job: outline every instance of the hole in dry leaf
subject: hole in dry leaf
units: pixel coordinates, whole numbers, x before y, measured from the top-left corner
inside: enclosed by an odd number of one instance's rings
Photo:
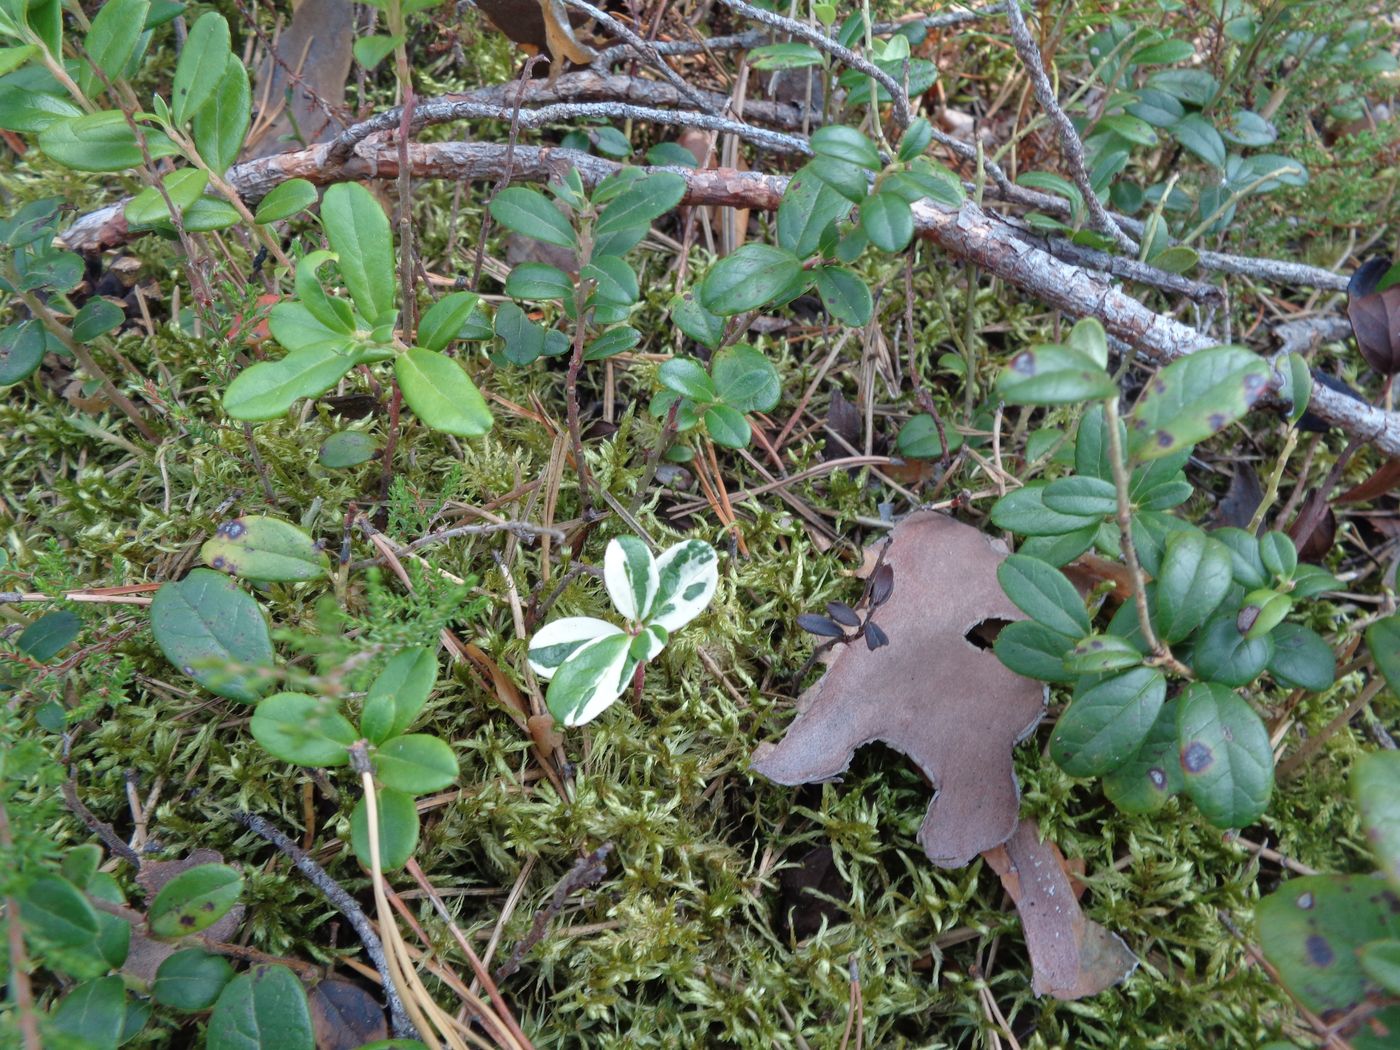
[[[991,650],[1000,631],[1012,621],[998,618],[989,618],[979,622],[966,631],[964,636],[967,641],[976,647],[983,650]]]

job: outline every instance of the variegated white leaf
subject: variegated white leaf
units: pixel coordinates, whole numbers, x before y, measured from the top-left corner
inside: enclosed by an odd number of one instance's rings
[[[601,619],[590,617],[567,617],[547,623],[531,639],[528,654],[529,663],[537,675],[546,680],[551,679],[563,664],[580,649],[587,644],[606,637],[624,635],[620,628]]]
[[[620,633],[588,643],[576,651],[557,672],[546,693],[546,703],[550,711],[567,727],[582,725],[594,719],[619,698],[626,684],[625,671],[631,663],[629,658],[630,636]]]
[[[622,536],[610,541],[605,551],[604,562],[604,582],[609,595],[618,611],[629,620],[638,621],[645,619],[650,609],[658,588],[658,570],[656,562],[642,540],[631,536]]]
[[[670,635],[698,616],[713,598],[718,582],[718,560],[714,548],[702,540],[689,540],[673,546],[663,553],[656,563],[659,577],[659,586],[648,620],[649,624],[663,627]]]
[[[669,639],[669,634],[664,628],[656,624],[646,626],[633,640],[629,651],[632,659],[641,663],[648,663],[653,659],[663,650]]]

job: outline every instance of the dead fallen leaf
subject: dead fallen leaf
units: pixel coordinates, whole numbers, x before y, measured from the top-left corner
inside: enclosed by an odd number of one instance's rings
[[[1016,828],[1020,791],[1012,768],[1012,747],[1030,733],[1044,713],[1045,686],[1012,673],[989,651],[972,644],[966,636],[983,621],[1024,619],[1001,590],[994,572],[1003,555],[980,531],[939,513],[923,512],[909,517],[895,529],[886,559],[894,571],[894,592],[879,614],[890,644],[872,652],[864,645],[839,646],[824,677],[798,701],[798,714],[780,742],[760,745],[753,757],[753,770],[780,784],[796,784],[832,780],[847,768],[857,747],[879,740],[911,758],[938,789],[918,836],[933,863],[953,868],[1006,841]]]
[[[1358,268],[1349,282],[1347,312],[1359,349],[1364,359],[1379,373],[1388,376],[1400,373],[1400,285],[1393,285],[1381,291],[1375,289],[1391,267],[1390,258],[1373,258]]]
[[[780,935],[803,940],[819,932],[823,924],[832,925],[847,921],[846,911],[836,902],[850,897],[850,886],[835,863],[832,847],[823,845],[813,848],[780,874],[780,909],[778,924]]]
[[[1085,916],[1078,905],[1070,876],[1056,844],[1040,841],[1037,824],[1031,820],[1023,820],[1006,844],[983,853],[988,863],[996,871],[1020,915],[1033,970],[1032,991],[1067,1001],[1091,996],[1127,978],[1139,962],[1120,937]]]
[[[267,55],[257,69],[253,96],[260,113],[243,152],[243,159],[254,159],[298,148],[297,137],[306,145],[327,141],[347,126],[339,114],[344,109],[345,87],[349,81],[355,32],[353,4],[346,0],[301,0],[295,4],[291,22],[278,37],[274,55]]]
[[[388,1028],[383,1007],[370,992],[358,984],[341,979],[328,979],[317,983],[309,990],[308,999],[317,1050],[350,1050],[388,1037]]]
[[[1245,461],[1237,465],[1226,494],[1217,505],[1213,521],[1216,526],[1227,527],[1247,528],[1263,498],[1263,490],[1257,473],[1253,466]]]
[[[1400,487],[1400,458],[1389,460],[1377,469],[1369,478],[1338,496],[1335,502],[1344,504],[1348,503],[1365,502],[1375,499],[1395,488]]]

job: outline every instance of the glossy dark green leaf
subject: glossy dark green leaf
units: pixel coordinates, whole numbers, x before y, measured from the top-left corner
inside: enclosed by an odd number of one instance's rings
[[[23,630],[15,641],[15,645],[20,651],[39,663],[48,663],[77,638],[82,628],[82,621],[77,615],[67,610],[58,610],[42,615]]]
[[[1047,482],[1033,482],[1009,493],[994,504],[990,513],[991,522],[1000,528],[1027,536],[1053,536],[1076,532],[1099,525],[1101,519],[1097,516],[1068,515],[1051,509],[1044,504],[1043,495]]]
[[[860,327],[868,323],[873,311],[873,300],[869,288],[863,279],[852,270],[838,266],[818,266],[813,271],[817,291],[825,308],[836,320],[848,325]]]
[[[655,172],[634,180],[603,208],[594,226],[594,257],[620,254],[631,248],[643,238],[654,221],[677,206],[685,195],[686,181],[681,175],[668,172]]]
[[[1018,552],[1035,558],[1055,567],[1063,567],[1088,551],[1094,545],[1099,529],[1093,525],[1083,529],[1055,536],[1035,536],[1025,538],[1018,547]]]
[[[157,970],[150,994],[158,1004],[183,1012],[200,1012],[212,1007],[225,987],[234,977],[234,969],[224,957],[196,949],[185,949],[176,952],[164,960]]]
[[[817,128],[810,137],[810,143],[814,152],[821,156],[834,157],[876,171],[880,170],[882,163],[879,152],[869,138],[855,128],[843,125],[834,124]]]
[[[1176,532],[1167,539],[1160,567],[1156,575],[1155,601],[1152,612],[1153,623],[1162,639],[1170,644],[1183,640],[1204,623],[1222,602],[1232,584],[1232,561],[1229,549],[1196,528]]]
[[[1233,691],[1215,682],[1191,682],[1177,700],[1178,745],[1185,790],[1208,821],[1220,828],[1244,828],[1258,819],[1266,810],[1273,786],[1273,755],[1266,727],[1251,707]]]
[[[597,308],[605,305],[623,308],[632,306],[639,298],[640,290],[636,274],[624,260],[615,256],[599,256],[581,271],[581,279],[594,281],[594,290],[590,298],[596,309],[598,319],[605,323],[622,320],[627,311],[622,309],[622,316],[605,317],[603,311]]]
[[[673,297],[670,303],[671,317],[676,326],[688,337],[713,350],[718,348],[722,341],[724,330],[724,319],[704,308],[692,291],[688,290]]]
[[[750,346],[740,344],[716,353],[711,364],[711,376],[716,394],[725,404],[741,413],[771,411],[777,404],[781,394],[781,383],[777,370],[766,355]]]
[[[1065,346],[1041,345],[1018,352],[996,379],[996,388],[1005,399],[1014,404],[1037,405],[1073,404],[1091,400],[1102,400],[1117,393],[1110,375],[1083,353]]]
[[[1353,767],[1350,784],[1366,834],[1380,869],[1396,890],[1400,893],[1400,751],[1379,751],[1365,754],[1357,760]]]
[[[748,243],[714,264],[701,284],[699,297],[702,305],[716,315],[727,316],[758,308],[774,300],[802,276],[801,262],[796,256],[779,248],[760,243]]]
[[[608,330],[597,338],[587,343],[583,358],[585,362],[604,360],[635,348],[641,342],[641,334],[638,330],[627,325],[619,325]]]
[[[1117,509],[1116,492],[1113,483],[1093,476],[1076,475],[1051,481],[1043,491],[1043,501],[1050,509],[1067,514],[1084,517],[1114,515]]]
[[[696,401],[704,403],[715,400],[718,395],[712,379],[699,362],[689,358],[672,358],[663,363],[658,371],[658,381],[666,388]]]
[[[122,1030],[126,1006],[125,987],[121,977],[113,975],[80,984],[61,999],[48,1020],[52,1029],[74,1039],[87,1050],[115,1050]]]
[[[237,161],[250,125],[252,99],[248,71],[238,56],[230,56],[221,79],[209,101],[194,114],[192,132],[195,144],[202,158],[214,172],[223,173]]]
[[[1002,561],[997,567],[997,578],[1003,590],[1014,604],[1035,621],[1052,630],[1071,637],[1080,637],[1089,633],[1090,627],[1083,600],[1070,582],[1057,568],[1022,554],[1013,554]]]
[[[255,702],[265,687],[256,671],[273,666],[273,653],[267,620],[255,600],[223,573],[198,567],[181,580],[167,582],[157,591],[149,609],[153,634],[164,655],[174,666],[216,694],[247,703]]]
[[[287,219],[311,207],[317,201],[318,193],[315,186],[306,179],[294,178],[282,183],[275,187],[260,201],[254,214],[255,221],[265,224]]]
[[[373,756],[376,780],[385,787],[412,795],[425,794],[441,790],[451,785],[458,777],[458,762],[450,746],[438,738],[428,734],[411,734],[394,737],[378,747]]]
[[[575,283],[569,276],[555,266],[538,262],[523,262],[513,268],[505,284],[505,292],[513,298],[531,300],[562,300],[573,297]]]
[[[339,266],[345,286],[361,315],[369,322],[376,323],[395,308],[396,295],[393,241],[388,220],[381,203],[359,183],[339,183],[326,190],[322,204],[321,219],[331,250],[337,253]]]
[[[1152,74],[1147,81],[1149,87],[1196,106],[1203,106],[1209,103],[1219,90],[1219,85],[1215,78],[1206,70],[1198,68],[1181,68],[1158,71]]]
[[[1243,417],[1268,386],[1269,363],[1241,347],[1223,346],[1195,352],[1164,367],[1151,379],[1128,419],[1129,447],[1135,459],[1146,460],[1165,456],[1210,437]]]
[[[27,887],[20,901],[20,915],[25,929],[42,937],[45,941],[62,948],[80,948],[94,943],[99,933],[99,925],[95,910],[78,888],[64,878],[54,875],[40,875]]]
[[[1200,115],[1192,113],[1183,117],[1170,126],[1169,132],[1185,148],[1209,165],[1217,169],[1223,169],[1226,161],[1226,150],[1224,142],[1220,134],[1210,122]]]
[[[1106,796],[1123,812],[1138,814],[1150,814],[1160,809],[1170,797],[1184,789],[1184,780],[1178,755],[1175,701],[1163,704],[1145,739],[1131,758],[1104,776],[1103,786]]]
[[[230,981],[214,1006],[206,1033],[206,1050],[313,1050],[315,1045],[312,1023],[305,993],[300,981],[285,967],[278,965],[257,965]]]
[[[457,361],[440,353],[420,348],[411,348],[395,358],[395,372],[405,402],[424,423],[433,429],[463,437],[477,437],[489,431],[493,423],[493,417],[480,392],[470,377]]]
[[[227,865],[211,863],[198,865],[179,873],[160,889],[148,909],[147,920],[150,931],[155,937],[174,938],[200,932],[221,919],[238,901],[243,889],[243,878],[237,871]]]
[[[75,316],[70,330],[75,341],[86,344],[95,340],[118,328],[125,320],[125,311],[110,300],[102,297],[95,297],[86,301]]]
[[[355,359],[333,346],[321,345],[295,351],[278,360],[259,362],[243,370],[229,385],[223,396],[223,406],[228,415],[237,420],[258,421],[281,417],[298,399],[318,396],[333,387],[355,363]]]
[[[876,247],[888,252],[899,252],[904,250],[912,240],[914,232],[914,220],[910,204],[894,193],[877,192],[865,198],[859,205],[861,227]]]
[[[0,386],[6,386],[23,381],[33,374],[40,366],[47,348],[47,338],[40,322],[33,319],[27,319],[0,329]]]
[[[1066,683],[1076,681],[1079,674],[1067,670],[1064,664],[1064,657],[1075,644],[1075,639],[1051,630],[1033,621],[1016,621],[1005,626],[998,634],[993,646],[994,651],[1000,661],[1011,670],[1026,677],[1051,682]]]
[[[569,220],[541,192],[525,187],[511,187],[502,191],[492,200],[489,209],[494,220],[513,232],[564,248],[576,248],[576,234]]]
[[[211,11],[200,16],[189,30],[176,67],[171,97],[173,118],[176,124],[184,124],[211,100],[225,73],[231,54],[229,25],[222,15]]]
[[[1275,649],[1267,665],[1267,669],[1276,681],[1283,685],[1318,692],[1329,688],[1335,680],[1336,661],[1335,655],[1324,639],[1315,632],[1298,624],[1281,623],[1274,628],[1270,636]]]
[[[808,162],[804,169],[823,182],[831,189],[852,203],[859,203],[866,198],[870,184],[870,173],[865,167],[840,159],[828,156],[818,156]]]
[[[407,863],[417,845],[419,832],[419,823],[416,807],[412,796],[385,787],[376,792],[378,821],[379,857],[382,869],[389,871],[400,869]],[[357,858],[366,869],[371,868],[372,856],[370,847],[368,810],[363,796],[353,810],[351,818],[351,836],[352,848]]]
[[[250,723],[250,730],[255,740],[270,753],[286,762],[313,767],[333,767],[346,765],[349,759],[348,749],[359,738],[354,728],[339,711],[334,700],[295,692],[281,692],[268,697],[258,703]]]
[[[751,439],[751,426],[742,413],[726,404],[715,404],[705,409],[703,416],[707,433],[714,442],[724,447],[737,449],[747,447]]]
[[[57,122],[82,115],[82,110],[66,97],[27,89],[19,85],[0,83],[0,128],[31,134],[38,134]]]
[[[1298,566],[1298,557],[1296,548],[1291,538],[1284,533],[1277,531],[1268,531],[1259,538],[1259,553],[1265,569],[1279,579],[1285,581],[1291,579]]]
[[[1069,706],[1057,722],[1050,743],[1050,756],[1071,776],[1084,777],[1105,774],[1127,763],[1146,739],[1165,700],[1166,682],[1161,672],[1152,668],[1138,667],[1105,678],[1087,679],[1077,688]]]
[[[1370,941],[1400,937],[1400,898],[1381,880],[1368,875],[1318,875],[1291,879],[1255,906],[1261,950],[1294,997],[1307,1009],[1320,1013],[1346,1013],[1381,991],[1378,985],[1364,972],[1359,951]]]
[[[1266,573],[1260,553],[1258,539],[1243,529],[1230,527],[1210,531],[1210,536],[1227,547],[1231,553],[1233,577],[1236,583],[1251,590],[1264,586],[1267,581]]]
[[[1194,640],[1190,661],[1193,670],[1201,677],[1233,687],[1248,685],[1263,672],[1273,655],[1274,645],[1270,636],[1248,640],[1239,630],[1236,615],[1226,608],[1209,620]]]
[[[802,167],[790,180],[779,206],[777,220],[777,242],[779,247],[804,259],[816,252],[821,243],[823,232],[834,223],[850,215],[852,202],[806,167]]]

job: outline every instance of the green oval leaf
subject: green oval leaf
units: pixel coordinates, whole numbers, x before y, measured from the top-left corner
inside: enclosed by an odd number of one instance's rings
[[[1218,828],[1245,828],[1265,812],[1273,786],[1273,757],[1267,730],[1251,706],[1229,689],[1215,682],[1192,682],[1183,691],[1177,703],[1178,747],[1185,789],[1205,817]]]
[[[318,396],[333,387],[354,364],[354,358],[332,346],[319,345],[295,351],[280,360],[259,362],[241,372],[230,384],[223,396],[224,409],[232,418],[247,421],[269,420],[284,415],[294,402],[302,398]]]
[[[480,392],[468,374],[458,362],[437,352],[420,348],[412,348],[396,357],[395,372],[405,401],[425,424],[433,429],[463,437],[477,437],[489,431],[493,423],[493,417]]]
[[[92,944],[100,933],[96,912],[83,894],[67,880],[55,875],[40,875],[25,890],[20,906],[21,917],[26,930],[36,933],[46,941],[60,948],[78,948]]]
[[[997,578],[1003,590],[1015,605],[1034,620],[1052,630],[1069,637],[1079,637],[1090,633],[1090,625],[1083,601],[1069,580],[1056,568],[1027,555],[1013,554],[1002,561],[997,567]]]
[[[1392,692],[1400,697],[1400,614],[1395,614],[1370,624],[1366,631],[1367,646],[1376,667],[1384,677]]]
[[[489,211],[494,220],[510,230],[543,242],[570,249],[577,247],[576,234],[569,220],[540,192],[524,187],[510,187],[497,194],[490,204]]]
[[[700,287],[700,303],[715,315],[728,316],[757,308],[775,299],[803,276],[801,262],[796,256],[779,248],[759,243],[748,243],[714,264]]]
[[[58,610],[43,615],[23,630],[15,642],[16,648],[39,663],[48,663],[78,637],[82,627],[82,620],[69,610]]]
[[[1384,751],[1366,754],[1357,760],[1351,773],[1351,788],[1359,810],[1362,823],[1380,868],[1396,889],[1400,892],[1400,752]]]
[[[1267,664],[1267,669],[1276,681],[1285,686],[1319,692],[1329,688],[1335,680],[1336,659],[1331,647],[1315,632],[1298,624],[1280,623],[1270,634],[1275,649]]]
[[[202,864],[179,873],[161,888],[148,909],[147,920],[150,931],[156,937],[175,938],[203,931],[220,919],[238,902],[243,889],[243,878],[236,870],[224,864]]]
[[[143,155],[124,114],[119,111],[101,111],[50,123],[39,134],[39,147],[44,154],[56,162],[74,170],[92,172],[115,172],[137,167],[143,163]],[[174,155],[180,152],[164,133],[146,126],[142,130],[151,158],[157,159]]]
[[[996,388],[1005,399],[1015,404],[1038,405],[1072,404],[1090,400],[1101,400],[1116,394],[1116,387],[1106,372],[1085,354],[1068,347],[1042,344],[1017,353],[1006,368],[997,377]]]
[[[450,746],[439,738],[426,734],[412,734],[394,737],[379,747],[373,755],[376,778],[385,787],[412,795],[424,794],[441,790],[451,785],[458,777],[458,762]]]
[[[295,764],[316,767],[334,767],[348,764],[348,749],[359,738],[354,728],[339,712],[333,699],[283,691],[259,702],[250,723],[250,730],[255,740],[274,756]]]
[[[1203,624],[1223,601],[1232,584],[1232,560],[1230,550],[1198,529],[1177,531],[1167,538],[1160,568],[1157,574],[1152,620],[1159,634],[1168,643],[1180,642]]]
[[[1138,814],[1150,814],[1160,809],[1171,796],[1181,791],[1184,785],[1177,747],[1176,707],[1174,701],[1163,704],[1143,743],[1130,759],[1104,776],[1103,785],[1106,796],[1123,812]]]
[[[1129,448],[1135,460],[1157,459],[1201,441],[1221,431],[1244,416],[1268,387],[1269,364],[1248,350],[1232,345],[1197,351],[1164,367],[1149,383],[1128,419]]]
[[[834,157],[866,168],[871,171],[879,171],[883,166],[879,152],[871,140],[855,128],[843,125],[826,125],[815,130],[809,138],[813,151],[819,155]]]
[[[378,454],[380,447],[379,441],[370,435],[357,431],[340,431],[327,438],[318,452],[318,460],[322,466],[332,469],[343,469],[359,465],[368,461]]]
[[[834,223],[850,214],[852,207],[851,201],[823,180],[808,166],[804,166],[790,179],[779,206],[777,218],[777,242],[779,247],[801,258],[806,258],[818,250],[824,231]]]
[[[1110,634],[1092,634],[1078,642],[1064,658],[1066,669],[1077,674],[1096,674],[1131,667],[1142,662],[1143,653],[1129,640]]]
[[[1117,513],[1116,491],[1112,483],[1097,477],[1077,475],[1057,479],[1049,483],[1043,491],[1043,503],[1050,509],[1066,514],[1085,517],[1111,515]]]
[[[255,702],[266,687],[259,679],[258,669],[272,667],[274,657],[267,621],[254,599],[236,586],[228,576],[210,569],[195,568],[182,580],[165,583],[156,593],[149,610],[155,640],[170,663],[215,694],[247,703]]]
[[[745,448],[749,445],[752,435],[751,426],[743,414],[726,404],[715,404],[706,408],[702,415],[708,435],[715,443],[727,448],[736,449]]]
[[[157,1003],[182,1012],[201,1012],[213,1006],[222,991],[234,976],[234,969],[223,957],[198,949],[186,949],[174,953],[162,962],[157,970],[151,993]]]
[[[1056,536],[1084,530],[1102,524],[1098,516],[1069,515],[1049,508],[1044,502],[1044,492],[1047,482],[1033,482],[1002,497],[993,505],[990,514],[991,521],[1000,528],[1026,536]]]
[[[865,198],[859,205],[861,227],[875,246],[885,251],[895,253],[903,251],[911,242],[914,232],[914,220],[910,204],[894,193],[878,192]]]
[[[32,318],[0,329],[0,386],[6,386],[23,381],[33,374],[40,366],[47,348],[47,338],[40,322]]]
[[[230,55],[211,99],[194,114],[192,136],[200,156],[214,172],[225,173],[238,159],[250,124],[251,114],[251,92],[248,70],[238,58]]]
[[[107,0],[96,13],[82,43],[88,62],[79,71],[79,85],[85,94],[95,98],[103,90],[102,81],[95,70],[101,71],[109,81],[120,77],[133,54],[143,32],[150,5],[148,0]]]
[[[417,344],[427,350],[442,351],[453,341],[465,337],[464,333],[480,302],[479,296],[468,291],[451,292],[432,305],[420,318],[418,327]]]
[[[1034,621],[1016,621],[1005,626],[998,634],[993,646],[996,656],[1006,667],[1023,676],[1049,682],[1067,683],[1077,681],[1078,675],[1067,670],[1063,659],[1074,645],[1074,638],[1052,630]]]
[[[201,559],[211,567],[250,580],[291,582],[315,579],[327,574],[328,558],[304,530],[288,522],[267,516],[249,515],[225,522],[201,549]]]
[[[227,22],[222,15],[211,11],[200,16],[189,31],[176,68],[172,90],[172,114],[176,124],[183,124],[209,101],[219,85],[231,57],[230,32]]]
[[[392,238],[388,219],[381,205],[368,190],[358,183],[338,183],[325,192],[321,212],[322,222],[330,248],[337,254],[339,266],[346,288],[362,316],[373,325],[391,313],[395,305],[395,280]]]
[[[1161,672],[1153,668],[1140,667],[1078,687],[1070,705],[1058,721],[1050,742],[1050,756],[1071,776],[1086,777],[1108,773],[1131,760],[1147,737],[1165,700],[1166,682]]]
[[[634,246],[644,237],[653,221],[677,206],[684,197],[687,185],[683,176],[668,172],[656,172],[635,179],[603,208],[594,226],[594,256],[618,255]]]
[[[437,677],[437,662],[435,654],[427,648],[410,648],[396,654],[370,685],[361,713],[361,731],[371,743],[378,744],[405,731],[412,723],[428,700]]]
[[[1208,621],[1194,640],[1189,662],[1199,676],[1233,687],[1247,686],[1264,671],[1273,654],[1274,646],[1270,635],[1251,639],[1240,632],[1235,614],[1227,609],[1218,614]]]
[[[299,178],[293,178],[277,186],[261,199],[254,214],[255,220],[262,225],[286,219],[313,206],[317,199],[317,188],[309,181]]]
[[[868,323],[873,311],[873,300],[869,288],[861,277],[848,268],[837,266],[820,266],[813,270],[817,290],[826,309],[835,319],[849,325],[860,327]]]
[[[546,692],[546,702],[551,712],[566,726],[580,725],[592,720],[618,699],[626,683],[623,679],[631,637],[624,634],[614,634],[599,638],[576,649],[555,674]]]
[[[1386,889],[1383,881],[1364,875],[1320,875],[1291,879],[1255,906],[1262,952],[1301,1005],[1319,1013],[1345,1013],[1381,991],[1361,967],[1360,949],[1370,941],[1400,937],[1400,897]]]
[[[741,344],[727,348],[714,355],[711,365],[711,375],[717,396],[728,406],[740,412],[770,412],[777,404],[781,394],[781,383],[777,370],[765,354],[753,347]]]
[[[231,980],[215,1005],[208,1024],[206,1050],[313,1050],[315,1044],[311,1019],[303,986],[291,971],[280,965],[258,965]]]
[[[52,1029],[74,1039],[87,1050],[115,1050],[122,1031],[126,1007],[125,987],[121,977],[113,975],[86,982],[77,986],[58,1003],[49,1020]]]
[[[413,853],[418,841],[419,823],[415,803],[411,796],[385,787],[376,791],[380,867],[386,871],[397,870],[405,865]],[[366,799],[362,797],[351,814],[351,838],[352,848],[358,860],[367,870],[372,867]]]

